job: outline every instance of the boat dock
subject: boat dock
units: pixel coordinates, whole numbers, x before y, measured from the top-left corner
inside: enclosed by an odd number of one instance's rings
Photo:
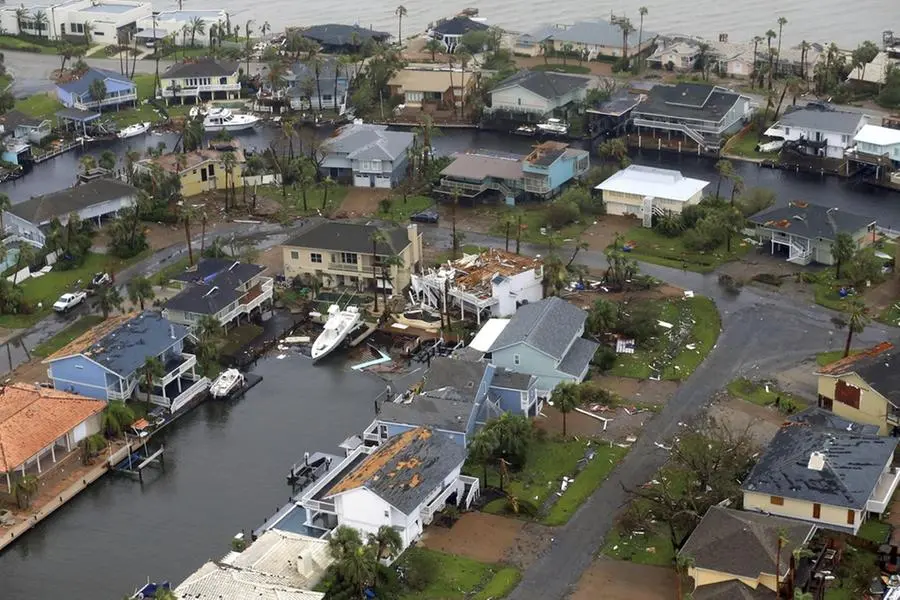
[[[377,323],[371,323],[365,322],[363,324],[365,328],[358,336],[352,339],[349,343],[349,347],[355,347],[364,340],[375,331],[379,328]]]
[[[240,387],[221,399],[228,400],[235,400],[244,396],[246,392],[256,386],[263,380],[262,376],[252,373],[244,373],[244,384]]]
[[[147,454],[148,450],[146,445],[144,445],[145,455],[140,455],[140,450],[131,453],[122,461],[112,468],[116,472],[125,474],[133,478],[137,478],[143,484],[143,470],[148,467],[158,467],[164,471],[164,457],[165,447],[161,446],[151,454]]]

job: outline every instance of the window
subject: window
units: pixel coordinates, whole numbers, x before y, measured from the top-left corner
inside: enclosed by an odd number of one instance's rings
[[[513,361],[514,365],[520,365],[520,355],[518,354],[514,354],[513,357]]]
[[[389,518],[390,514],[389,510],[385,510],[384,512],[384,516],[385,518]]]
[[[847,524],[852,525],[856,524],[855,523],[855,511],[851,510],[848,510],[847,515]]]
[[[847,135],[842,135],[841,137],[842,143],[846,145],[847,144],[849,143],[849,136]]]
[[[784,504],[784,499],[783,497],[775,496],[771,496],[770,498],[770,502],[772,505],[776,505],[781,506]]]
[[[839,379],[836,383],[835,388],[835,400],[839,402],[855,409],[859,409],[861,392],[860,388],[846,383],[842,380]]]
[[[517,98],[517,103],[518,105],[522,105],[522,100],[521,98]]]
[[[311,253],[310,256],[310,261],[313,263],[321,263],[323,262],[321,253]]]
[[[291,259],[296,260],[300,259],[299,258],[299,252],[297,251],[291,251],[290,253]]]
[[[790,127],[786,127],[785,130],[785,134],[786,136],[790,135]]]
[[[208,167],[208,173],[210,177],[216,176],[215,175],[215,169],[213,164],[210,164]]]
[[[101,37],[105,35],[102,31],[95,31],[91,34],[94,36],[101,36]]]
[[[358,264],[358,259],[357,254],[353,253],[345,252],[340,252],[340,262],[347,264]]]
[[[221,77],[219,80],[219,84],[222,85],[226,85],[228,82],[227,77]]]
[[[814,519],[818,519],[821,518],[821,504],[817,503],[813,503],[813,508],[812,515]]]

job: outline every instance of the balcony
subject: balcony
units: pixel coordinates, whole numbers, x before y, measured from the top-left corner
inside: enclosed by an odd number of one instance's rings
[[[435,497],[422,507],[420,514],[423,526],[430,524],[433,520],[434,513],[443,509],[446,505],[447,499],[454,494],[457,494],[457,503],[459,503],[459,496],[465,486],[459,479],[444,487]]]
[[[303,492],[299,499],[299,504],[311,512],[321,512],[336,514],[335,502],[328,498],[331,488],[357,467],[375,448],[362,446],[325,473],[320,475],[318,481]]]
[[[137,102],[137,95],[136,91],[131,93],[120,93],[122,94],[108,96],[101,101],[94,101],[83,103],[77,101],[73,102],[73,108],[80,110],[87,111],[96,110],[98,107],[113,106],[128,102]]]
[[[250,288],[238,302],[236,306],[224,314],[217,314],[216,316],[220,323],[224,324],[229,322],[237,316],[241,314],[249,314],[268,300],[273,298],[274,283],[272,278],[263,278],[257,284]]]
[[[866,510],[872,512],[879,514],[884,513],[900,480],[900,469],[892,465],[881,475],[875,488],[870,498],[867,503]]]
[[[161,382],[163,386],[166,386],[187,373],[192,372],[197,363],[195,354],[182,353],[167,360],[164,366],[165,374],[161,380],[156,381],[157,385]]]
[[[359,263],[351,264],[334,261],[327,264],[327,269],[330,270],[346,272],[358,272],[361,270],[361,266]]]
[[[167,408],[173,413],[209,387],[210,379],[191,374],[186,374],[163,387],[155,386],[149,400],[154,404]]]
[[[234,83],[232,84],[216,84],[185,86],[171,86],[161,89],[162,97],[195,96],[203,92],[240,92],[240,83]]]

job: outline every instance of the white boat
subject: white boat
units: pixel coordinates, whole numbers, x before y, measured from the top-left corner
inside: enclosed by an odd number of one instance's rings
[[[225,397],[243,385],[245,381],[244,375],[236,369],[230,368],[222,372],[213,382],[210,387],[210,393],[212,397],[217,398]]]
[[[209,110],[209,107],[206,105],[197,105],[190,108],[189,114],[190,118],[195,119],[198,117],[205,117]]]
[[[540,132],[557,135],[565,135],[568,131],[568,127],[566,123],[557,118],[549,118],[546,122],[538,124],[537,127]]]
[[[316,338],[311,350],[311,359],[316,360],[325,356],[335,349],[361,322],[362,316],[356,306],[348,306],[344,311],[337,305],[331,305],[327,311],[329,316],[325,324],[323,332]]]
[[[204,117],[203,125],[205,130],[209,132],[226,131],[239,131],[252,128],[260,121],[259,117],[247,114],[236,114],[226,108],[216,108],[210,110]]]
[[[519,135],[523,135],[530,136],[536,134],[536,129],[534,126],[526,125],[521,125],[514,130],[513,133]]]
[[[124,139],[134,137],[146,133],[149,129],[152,123],[148,122],[141,122],[125,127],[117,133],[117,138]]]

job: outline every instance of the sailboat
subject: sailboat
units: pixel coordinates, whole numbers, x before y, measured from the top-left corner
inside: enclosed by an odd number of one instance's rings
[[[311,350],[311,356],[313,360],[317,360],[327,355],[340,345],[347,336],[351,332],[360,324],[362,317],[357,306],[349,306],[342,310],[335,304],[330,306],[327,312],[328,316],[323,332],[316,338]]]

